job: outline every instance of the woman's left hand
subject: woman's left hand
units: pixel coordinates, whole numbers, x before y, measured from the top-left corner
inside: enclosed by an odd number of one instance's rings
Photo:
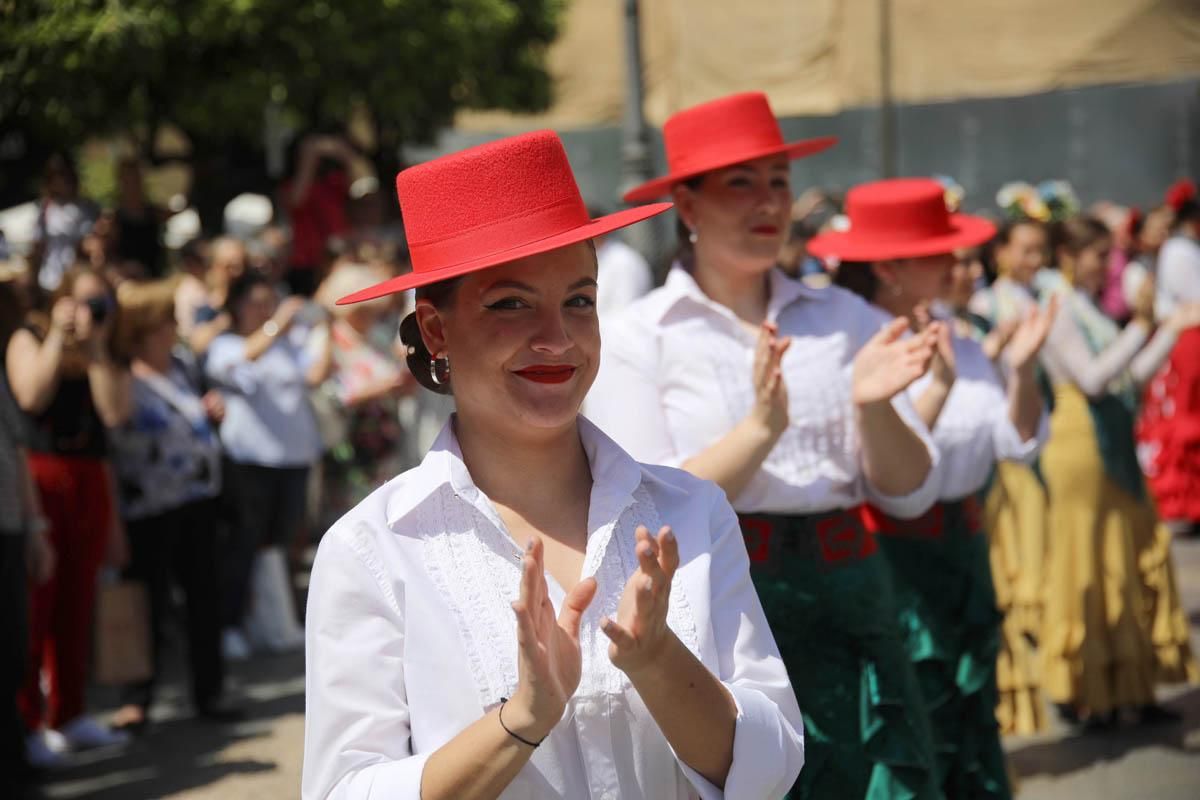
[[[853,361],[852,400],[858,407],[888,401],[926,372],[935,353],[943,323],[936,321],[923,330],[901,339],[909,324],[905,317],[898,317],[883,328],[860,349]]]
[[[610,640],[609,657],[613,664],[626,673],[635,672],[654,662],[674,635],[667,625],[667,613],[672,579],[679,564],[678,543],[670,528],[664,525],[654,538],[643,525],[636,529],[636,550],[639,566],[629,579],[619,603],[616,621],[606,617],[601,620],[601,629]]]
[[[1034,307],[1016,329],[1005,351],[1005,355],[1011,367],[1016,371],[1031,365],[1047,338],[1059,310],[1059,298],[1054,296],[1044,310]]]

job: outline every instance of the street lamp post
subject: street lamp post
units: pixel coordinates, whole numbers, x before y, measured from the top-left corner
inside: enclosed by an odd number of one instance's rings
[[[653,161],[650,150],[649,133],[643,108],[644,104],[639,7],[638,0],[624,0],[624,22],[626,69],[625,107],[623,120],[621,153],[622,163],[620,189],[622,194],[637,185],[653,177]],[[626,229],[623,233],[626,242],[648,259],[653,260],[657,244],[657,222],[652,220]]]

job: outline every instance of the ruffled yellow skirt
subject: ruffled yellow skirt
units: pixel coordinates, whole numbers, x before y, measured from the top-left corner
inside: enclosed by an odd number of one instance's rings
[[[1058,387],[1048,442],[1040,463],[1048,486],[1051,539],[1048,564],[1045,619],[1040,640],[1043,663],[1043,684],[1049,699],[1099,713],[1153,702],[1155,682],[1196,677],[1187,637],[1187,628],[1175,584],[1169,549],[1169,534],[1160,525],[1150,502],[1134,497],[1106,476],[1086,398],[1073,387]]]
[[[1042,730],[1046,723],[1036,643],[1042,627],[1047,549],[1048,500],[1045,489],[1031,468],[1023,464],[1002,462],[998,467],[984,506],[984,525],[989,537],[991,565],[998,606],[1004,616],[997,667],[998,702],[996,711],[1001,733],[1026,735]]]

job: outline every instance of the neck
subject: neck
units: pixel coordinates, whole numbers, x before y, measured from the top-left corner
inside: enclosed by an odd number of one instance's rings
[[[897,296],[889,292],[876,293],[872,301],[874,305],[888,312],[894,317],[904,317],[908,319],[910,327],[915,325],[915,313],[916,303],[910,298],[903,295]]]
[[[138,356],[133,362],[132,366],[134,373],[140,373],[151,372],[161,374],[165,374],[170,370],[171,357],[169,352],[162,355],[143,354]]]
[[[522,513],[527,509],[580,502],[588,503],[592,483],[590,465],[579,435],[577,420],[562,429],[535,436],[515,436],[508,425],[503,428],[472,419],[460,413],[454,417],[455,432],[467,467],[475,484],[494,502]]]
[[[701,290],[712,300],[728,308],[740,319],[752,325],[759,325],[765,320],[769,296],[769,270],[762,272],[744,271],[731,264],[720,264],[713,256],[696,253],[693,276]]]

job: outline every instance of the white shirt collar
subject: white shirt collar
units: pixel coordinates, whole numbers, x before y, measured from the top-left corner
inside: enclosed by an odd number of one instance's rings
[[[660,307],[658,322],[663,322],[682,302],[692,302],[711,312],[737,322],[736,316],[728,308],[710,299],[699,286],[691,272],[679,262],[675,262],[669,272],[662,290],[666,296],[666,301]],[[769,273],[770,291],[767,313],[767,320],[775,320],[786,307],[802,299],[815,299],[820,297],[824,290],[808,286],[800,281],[790,278],[778,268],[772,268]]]
[[[405,475],[405,479],[387,500],[386,515],[388,526],[395,530],[400,521],[441,487],[448,484],[455,493],[473,506],[500,529],[504,529],[491,504],[475,484],[463,460],[462,452],[454,430],[454,414],[442,429],[419,466]],[[588,526],[589,533],[616,517],[632,502],[633,494],[643,480],[644,472],[641,465],[592,423],[581,415],[578,419],[579,434],[590,464],[593,480]]]

